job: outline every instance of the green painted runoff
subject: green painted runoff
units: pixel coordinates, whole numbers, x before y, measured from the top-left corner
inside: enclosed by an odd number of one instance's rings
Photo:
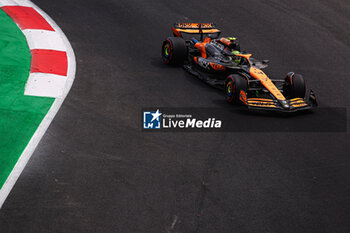
[[[24,96],[24,89],[29,74],[31,57],[27,42],[22,32],[12,20],[0,9],[0,188],[2,187],[7,178],[32,136],[50,108],[55,98],[46,98],[40,97]]]

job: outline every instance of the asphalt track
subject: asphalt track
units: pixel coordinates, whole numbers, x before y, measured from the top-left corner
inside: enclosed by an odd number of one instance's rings
[[[159,59],[161,42],[169,33],[171,24],[176,21],[214,21],[225,34],[239,37],[243,48],[256,54],[257,58],[270,60],[269,75],[280,77],[292,70],[303,74],[316,93],[321,107],[349,107],[350,6],[347,0],[304,1],[270,0],[222,1],[145,1],[135,0],[123,1],[101,0],[49,1],[38,0],[33,1],[53,18],[69,38],[77,57],[77,75],[70,93],[0,212],[0,232],[103,232],[140,233],[169,232],[173,233],[254,232],[350,232],[350,182],[349,133],[280,133],[276,132],[202,133],[141,133],[140,117],[142,107],[231,107],[223,101],[222,93],[194,79],[183,70],[164,66]],[[236,114],[236,120],[242,120],[245,114]],[[265,116],[266,121],[274,121],[273,117]]]

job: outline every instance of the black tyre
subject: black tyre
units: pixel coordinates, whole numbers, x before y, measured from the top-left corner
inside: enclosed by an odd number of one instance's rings
[[[166,64],[175,65],[179,65],[183,64],[187,57],[187,48],[185,40],[181,38],[177,37],[169,37],[163,42],[161,54],[162,54],[162,59]]]
[[[227,77],[225,81],[225,97],[228,103],[240,103],[240,94],[241,90],[245,91],[246,92],[248,85],[248,84],[247,80],[243,77],[239,75],[235,74],[232,74]]]
[[[285,82],[286,81],[285,89],[290,98],[304,98],[305,96],[306,88],[306,84],[304,79],[302,75],[293,73],[294,72],[291,72],[287,74],[286,78]]]

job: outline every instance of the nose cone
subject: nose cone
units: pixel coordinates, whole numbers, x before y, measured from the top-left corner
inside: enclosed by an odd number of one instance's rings
[[[281,100],[280,102],[283,108],[285,109],[289,109],[290,108],[290,104],[285,100]]]

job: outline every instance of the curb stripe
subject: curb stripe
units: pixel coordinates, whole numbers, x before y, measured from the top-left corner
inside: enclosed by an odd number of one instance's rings
[[[30,50],[37,49],[48,49],[52,50],[65,51],[66,49],[65,45],[62,39],[58,33],[54,31],[49,31],[33,29],[27,29],[22,31],[24,34],[27,40],[29,47]]]
[[[61,96],[65,87],[66,81],[66,77],[64,76],[57,75],[53,74],[41,73],[31,73],[26,84],[25,91],[24,95],[31,95],[40,96],[44,97],[50,95]]]
[[[15,6],[5,6],[1,8],[3,9],[3,11],[11,17],[17,24],[19,26],[21,30],[28,29],[39,29],[44,30],[55,31],[54,30],[46,20],[36,11],[32,8],[31,7]]]
[[[31,50],[32,59],[31,68],[31,73],[46,73],[59,75],[66,76],[68,67],[67,55],[65,51],[48,50],[38,49],[33,49],[35,50]]]

